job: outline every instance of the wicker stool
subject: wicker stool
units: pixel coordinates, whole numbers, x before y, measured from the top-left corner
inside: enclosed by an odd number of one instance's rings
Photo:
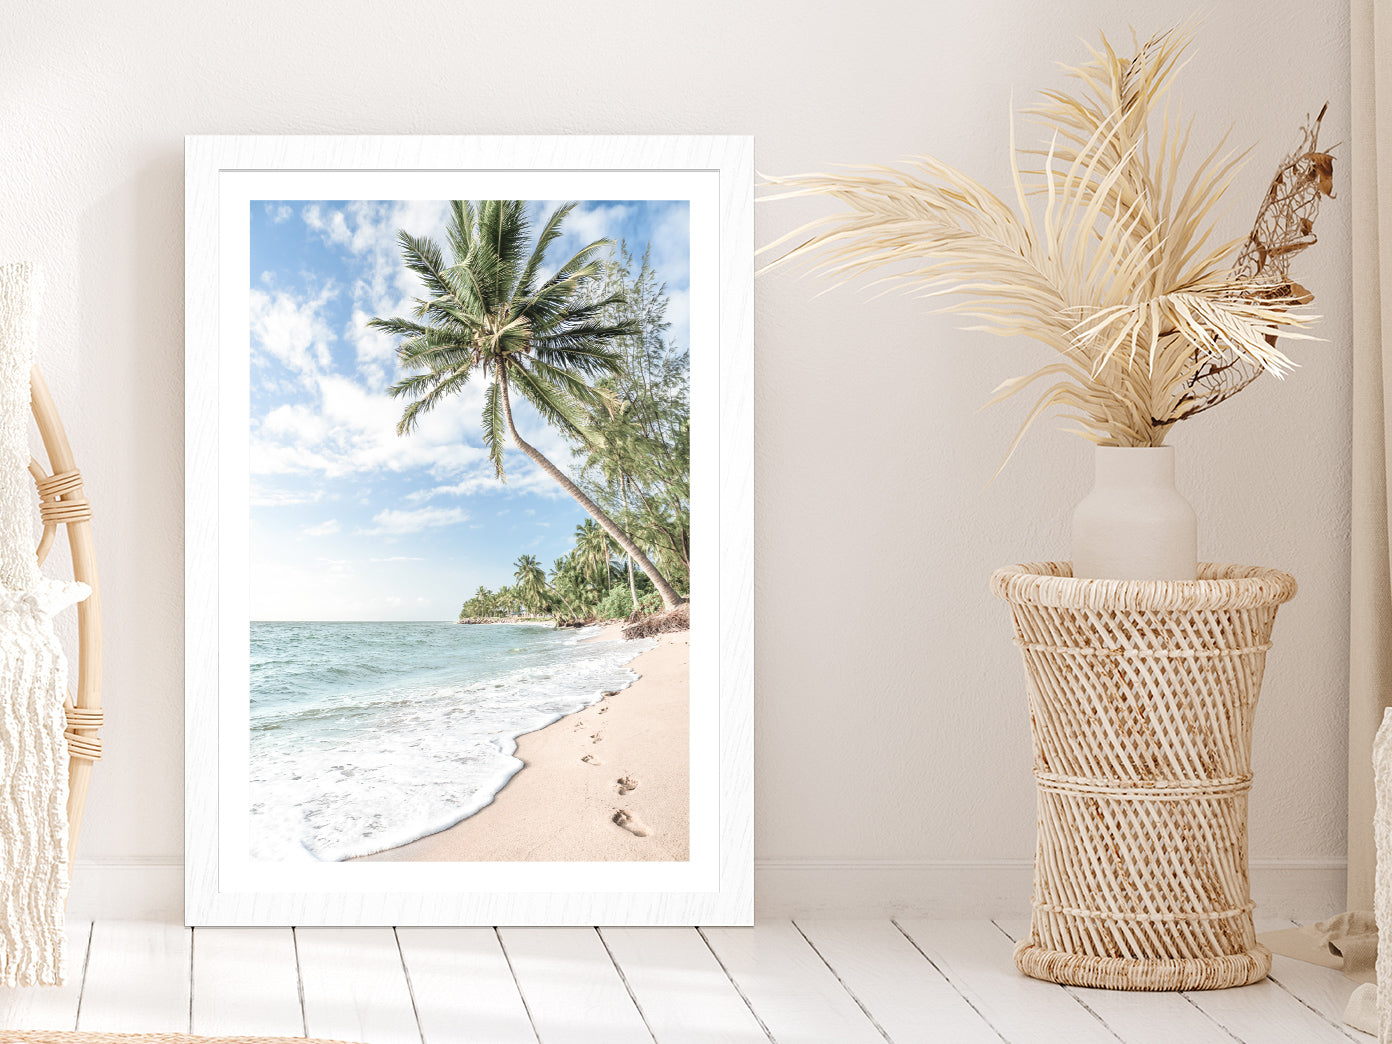
[[[992,574],[991,591],[1011,604],[1016,639],[1025,660],[1037,787],[1038,828],[1031,932],[1014,951],[1018,969],[1033,977],[1078,986],[1139,990],[1213,989],[1251,984],[1268,974],[1272,955],[1255,940],[1248,877],[1247,803],[1252,722],[1276,608],[1296,594],[1295,580],[1283,572],[1249,567],[1203,564],[1197,581],[1074,580],[1068,562],[1022,564]]]

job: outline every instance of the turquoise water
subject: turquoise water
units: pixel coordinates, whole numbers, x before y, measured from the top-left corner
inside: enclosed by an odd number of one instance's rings
[[[655,641],[586,642],[598,629],[558,631],[540,624],[460,625],[449,623],[308,623],[254,622],[250,626],[251,715],[250,726],[251,854],[255,860],[338,860],[390,848],[446,828],[488,804],[522,764],[515,756],[516,738],[597,701],[604,691],[625,688],[638,676],[625,665]]]

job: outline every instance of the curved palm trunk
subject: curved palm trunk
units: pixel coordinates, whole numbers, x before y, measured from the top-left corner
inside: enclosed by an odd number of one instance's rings
[[[638,600],[636,592],[636,585],[633,558],[626,554],[628,579],[630,588],[631,603],[635,612],[638,607]],[[621,492],[625,516],[628,512],[627,488],[626,475],[621,474]]]
[[[564,604],[566,611],[573,617],[578,617],[578,612],[568,599],[553,585],[549,585],[551,590],[560,600]]]
[[[662,597],[665,609],[672,609],[685,602],[631,538],[598,507],[577,485],[538,450],[523,439],[516,430],[511,409],[506,374],[500,366],[496,376],[499,383],[504,413],[509,433],[517,446],[581,505],[602,528],[615,540],[650,579]]]

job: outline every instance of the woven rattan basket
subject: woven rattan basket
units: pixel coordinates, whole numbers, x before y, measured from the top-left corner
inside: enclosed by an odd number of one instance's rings
[[[1272,955],[1255,940],[1248,877],[1247,798],[1251,780],[1251,729],[1276,610],[1297,591],[1292,576],[1264,568],[1203,564],[1197,581],[1074,580],[1068,563],[1048,561],[999,570],[991,576],[991,592],[1009,602],[1026,669],[1038,803],[1038,831],[1031,931],[1014,952],[1018,968],[1034,978],[1080,986],[1138,990],[1212,989],[1251,984],[1268,974]]]

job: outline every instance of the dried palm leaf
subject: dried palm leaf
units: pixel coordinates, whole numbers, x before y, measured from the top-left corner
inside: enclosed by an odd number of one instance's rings
[[[1241,241],[1214,244],[1213,215],[1245,157],[1220,142],[1186,178],[1180,174],[1193,124],[1165,111],[1156,130],[1157,114],[1193,34],[1184,26],[1150,38],[1129,58],[1119,56],[1104,37],[1088,63],[1067,71],[1082,85],[1075,94],[1049,90],[1030,114],[1053,131],[1047,150],[1017,149],[1011,127],[1014,200],[1009,204],[967,174],[931,156],[896,166],[849,167],[842,173],[765,178],[777,190],[764,199],[829,195],[847,210],[811,222],[762,249],[782,252],[764,271],[794,261],[838,283],[887,267],[894,273],[880,280],[951,300],[940,310],[977,318],[969,329],[1039,339],[1066,358],[1001,385],[990,402],[998,402],[1049,376],[1057,379],[1038,398],[1011,446],[1047,408],[1063,407],[1099,445],[1160,446],[1173,424],[1207,407],[1195,386],[1239,365],[1282,377],[1295,364],[1275,347],[1277,335],[1294,338],[1316,318],[1296,309],[1307,300],[1265,247],[1266,265],[1230,267],[1228,260]],[[1299,175],[1322,169],[1312,133]],[[1277,240],[1253,231],[1262,244]]]

